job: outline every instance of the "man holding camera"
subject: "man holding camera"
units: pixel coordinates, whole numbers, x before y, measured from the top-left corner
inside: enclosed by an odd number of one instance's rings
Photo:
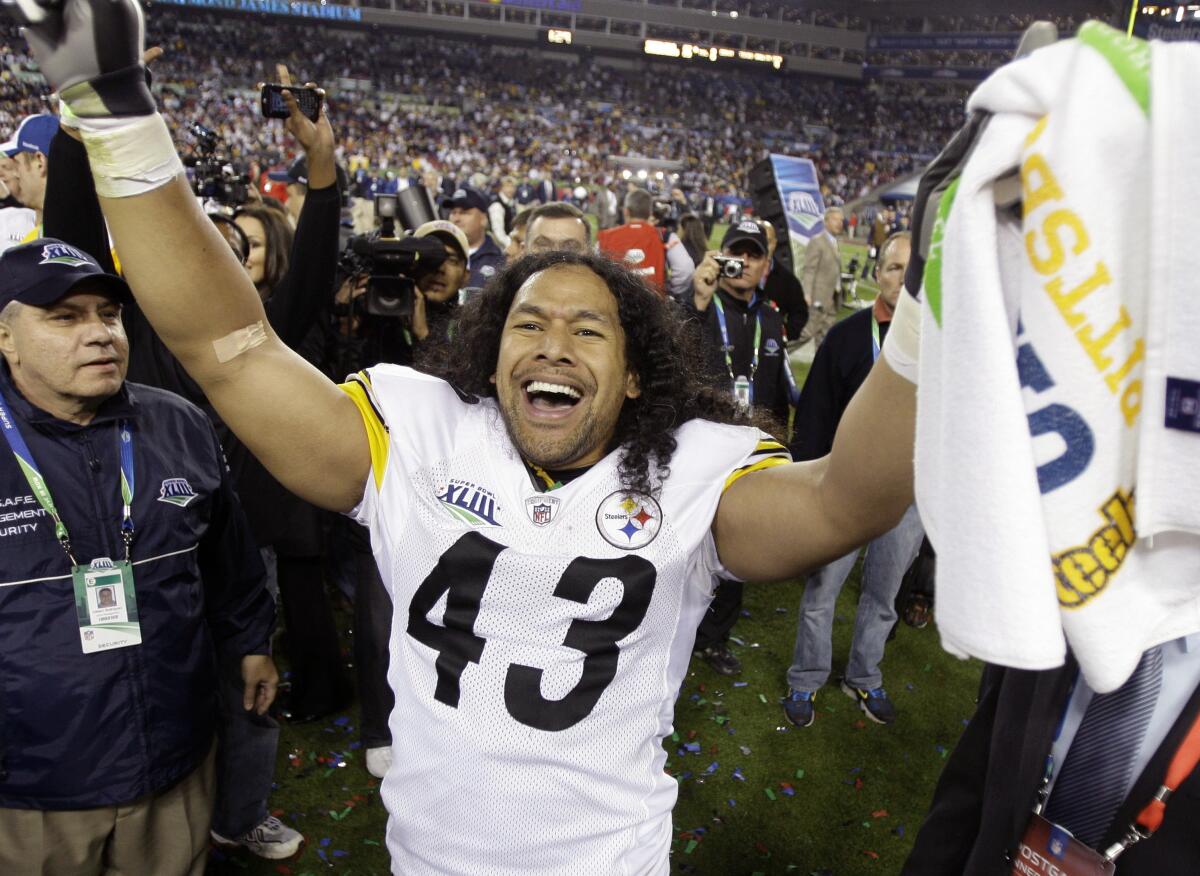
[[[790,398],[786,338],[781,314],[758,290],[769,263],[767,234],[759,223],[749,218],[727,230],[720,253],[708,252],[692,276],[692,307],[699,322],[706,357],[715,385],[728,388],[742,407],[768,412],[779,421],[779,431],[786,430]],[[742,582],[723,579],[698,629],[694,651],[718,673],[729,676],[740,674],[741,662],[728,648],[728,637],[741,611]]]
[[[469,243],[462,229],[448,221],[436,220],[422,225],[412,233],[415,238],[431,238],[442,244],[446,257],[435,271],[418,278],[414,292],[413,308],[410,325],[414,339],[418,344],[430,338],[445,340],[449,334],[454,313],[459,302],[459,293],[466,284],[468,273]]]

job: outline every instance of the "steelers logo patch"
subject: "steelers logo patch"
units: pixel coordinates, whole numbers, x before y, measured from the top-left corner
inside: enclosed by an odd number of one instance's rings
[[[608,543],[622,550],[638,550],[650,544],[657,536],[662,524],[662,509],[654,498],[643,494],[618,491],[609,495],[598,507],[596,521],[599,532]]]

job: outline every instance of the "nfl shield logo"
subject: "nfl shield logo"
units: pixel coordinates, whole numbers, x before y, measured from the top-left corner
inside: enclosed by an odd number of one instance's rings
[[[527,498],[525,502],[528,516],[535,525],[540,527],[545,526],[552,522],[557,512],[560,503],[559,499],[546,495],[541,495]]]

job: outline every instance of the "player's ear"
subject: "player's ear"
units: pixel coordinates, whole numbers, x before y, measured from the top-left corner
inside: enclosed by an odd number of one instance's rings
[[[495,373],[494,373],[489,376],[489,382],[494,385],[496,384],[496,377]]]
[[[633,370],[628,370],[626,374],[626,384],[625,397],[632,399],[637,399],[642,393],[639,377]]]

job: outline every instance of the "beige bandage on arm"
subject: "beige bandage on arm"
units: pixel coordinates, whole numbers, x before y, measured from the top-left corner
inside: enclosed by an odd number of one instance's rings
[[[883,353],[891,369],[914,385],[918,382],[918,373],[921,326],[921,303],[902,289],[883,347]]]
[[[223,364],[252,349],[266,342],[267,336],[263,321],[258,321],[250,325],[236,330],[213,342],[213,348],[219,363]]]

